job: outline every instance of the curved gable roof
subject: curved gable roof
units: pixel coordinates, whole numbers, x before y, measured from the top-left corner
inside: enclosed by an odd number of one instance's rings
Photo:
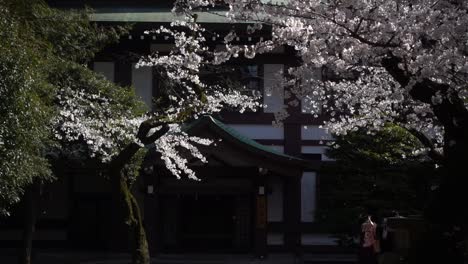
[[[185,126],[186,133],[196,133],[205,129],[209,129],[223,140],[227,141],[252,155],[265,157],[272,160],[272,162],[283,164],[285,166],[295,166],[305,169],[316,169],[320,166],[320,161],[309,161],[279,152],[273,149],[259,143],[245,136],[217,119],[210,116],[204,116]]]

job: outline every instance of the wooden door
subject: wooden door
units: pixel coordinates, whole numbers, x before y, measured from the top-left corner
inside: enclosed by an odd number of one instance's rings
[[[236,239],[234,244],[237,251],[247,251],[251,246],[252,219],[251,196],[246,194],[237,196],[236,201],[236,208],[235,219],[236,223],[235,234],[234,238]]]

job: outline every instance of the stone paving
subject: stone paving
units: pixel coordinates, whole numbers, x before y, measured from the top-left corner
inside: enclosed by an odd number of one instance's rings
[[[356,259],[354,255],[350,254],[306,254],[302,257],[298,257],[288,254],[270,254],[266,259],[260,259],[247,255],[217,254],[165,254],[156,256],[152,259],[152,263],[157,264],[351,264],[356,263]],[[33,264],[126,264],[130,263],[130,256],[126,254],[98,252],[78,252],[61,250],[59,251],[43,251],[35,253]],[[10,251],[0,250],[0,264],[18,264],[15,251]]]

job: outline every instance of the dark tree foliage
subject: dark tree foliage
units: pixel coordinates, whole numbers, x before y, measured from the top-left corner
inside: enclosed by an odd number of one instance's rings
[[[418,150],[422,147],[418,140],[405,130],[399,127],[388,125],[381,131],[371,135],[361,130],[339,137],[329,150],[328,155],[337,161],[324,166],[320,179],[320,194],[318,218],[319,225],[329,231],[339,234],[353,236],[358,235],[362,218],[365,214],[370,213],[375,216],[377,220],[382,217],[391,215],[392,211],[397,211],[403,215],[422,215],[432,195],[432,189],[438,182],[437,171],[433,163],[423,154],[417,154]]]
[[[57,143],[52,136],[51,121],[58,110],[53,98],[60,88],[80,80],[88,80],[86,84],[82,81],[76,84],[85,84],[92,89],[108,86],[106,95],[113,96],[118,89],[110,89],[108,84],[98,84],[105,82],[104,78],[97,79],[96,74],[87,73],[86,62],[90,61],[99,50],[109,43],[116,42],[121,34],[127,30],[125,27],[111,28],[99,27],[89,21],[87,11],[77,12],[61,11],[49,8],[42,0],[0,0],[0,95],[2,99],[0,103],[0,210],[6,213],[9,205],[18,202],[26,187],[37,178],[41,181],[49,181],[53,179],[46,156]],[[68,78],[58,78],[64,75]]]
[[[0,98],[0,183],[0,213],[7,213],[11,205],[24,199],[24,230],[23,239],[24,243],[20,259],[20,263],[31,263],[32,238],[34,234],[36,221],[40,206],[39,201],[43,184],[54,180],[57,175],[53,175],[51,167],[58,157],[64,158],[63,154],[74,144],[79,145],[79,141],[66,144],[54,136],[53,121],[61,106],[56,99],[60,89],[65,88],[98,94],[110,100],[109,107],[116,116],[123,112],[141,115],[145,110],[136,98],[132,89],[120,87],[108,81],[102,76],[88,69],[87,65],[100,50],[108,44],[117,42],[122,34],[126,33],[130,27],[103,27],[90,22],[88,18],[90,10],[76,11],[64,11],[50,8],[43,0],[0,0]],[[128,229],[139,229],[128,231],[142,238],[135,240],[137,254],[145,263],[149,262],[145,235],[142,226],[138,205],[122,202],[122,207],[127,207],[131,214],[121,217],[121,222],[130,222]],[[125,179],[134,178],[143,156],[135,155],[125,171]],[[132,194],[124,196],[132,198]]]

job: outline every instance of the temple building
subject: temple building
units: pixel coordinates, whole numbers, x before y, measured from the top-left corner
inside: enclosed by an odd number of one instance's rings
[[[146,160],[140,180],[135,185],[134,191],[141,206],[151,252],[239,252],[265,255],[273,251],[296,251],[318,246],[333,246],[335,241],[315,226],[316,210],[320,205],[320,165],[331,160],[325,154],[326,142],[332,140],[332,136],[320,127],[323,117],[315,118],[306,112],[307,102],[291,109],[291,114],[281,126],[273,126],[274,113],[280,110],[288,99],[284,95],[285,89],[269,89],[280,82],[275,75],[298,63],[292,47],[284,47],[267,54],[258,55],[254,60],[238,59],[232,64],[239,69],[239,75],[245,84],[260,93],[266,107],[257,112],[238,113],[224,112],[214,117],[202,117],[189,125],[188,133],[217,140],[217,145],[201,149],[208,159],[208,164],[200,164],[195,161],[191,164],[201,181],[185,179],[178,180],[167,172],[155,153],[151,153]],[[119,241],[119,235],[112,231],[107,223],[112,214],[110,207],[110,192],[101,167],[90,168],[63,167],[59,169],[65,176],[45,190],[42,213],[37,226],[37,239],[43,245],[61,245],[75,248],[112,249],[126,248],[125,241]],[[61,8],[83,8],[86,4],[94,9],[91,20],[104,24],[115,25],[132,22],[133,27],[129,35],[100,53],[90,67],[118,84],[134,87],[137,95],[152,109],[152,99],[158,94],[158,79],[152,67],[134,68],[138,58],[153,51],[168,52],[170,40],[143,32],[170,23],[174,16],[170,13],[171,1],[139,0],[96,0],[92,1],[76,0],[49,0],[51,6]],[[230,27],[224,17],[215,14],[201,13],[198,18],[199,22],[218,32],[221,37],[212,39],[212,46],[222,42],[222,36],[229,32]],[[0,243],[7,244],[21,239],[21,226],[16,230],[13,222],[7,231],[3,227],[0,231]],[[239,35],[237,42],[242,43],[253,43],[267,33],[263,31],[252,35]]]

